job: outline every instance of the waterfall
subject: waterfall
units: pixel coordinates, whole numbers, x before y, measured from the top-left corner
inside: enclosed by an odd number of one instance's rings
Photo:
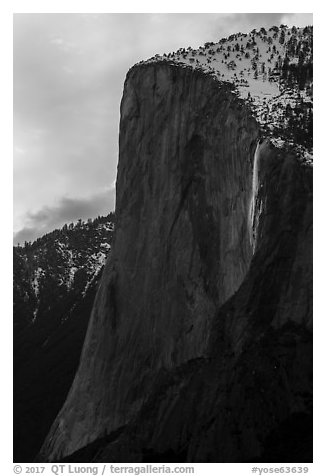
[[[252,183],[252,187],[251,196],[249,204],[249,210],[248,219],[249,230],[250,242],[254,252],[255,250],[255,228],[254,230],[256,202],[259,184],[258,179],[258,173],[259,151],[260,141],[258,141],[255,151],[254,158],[253,168]]]

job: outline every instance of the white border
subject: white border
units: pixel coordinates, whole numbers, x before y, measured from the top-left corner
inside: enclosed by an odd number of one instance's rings
[[[290,12],[314,11],[314,22],[315,56],[318,55],[314,70],[315,88],[315,96],[314,147],[315,166],[314,179],[314,308],[315,321],[314,368],[315,383],[314,388],[315,395],[314,464],[300,466],[309,466],[314,474],[326,474],[324,433],[326,400],[325,396],[324,367],[325,356],[322,351],[325,346],[324,342],[326,337],[325,326],[326,315],[323,297],[324,292],[325,257],[324,253],[325,223],[325,201],[323,191],[326,185],[325,164],[326,158],[322,152],[322,136],[319,131],[324,125],[325,108],[323,103],[325,84],[325,36],[326,22],[323,9],[315,2],[302,2],[295,1],[287,2],[273,1],[271,6],[268,2],[236,2],[219,4],[215,1],[202,1],[192,4],[187,2],[188,10],[185,11],[185,3],[180,1],[148,2],[113,2],[94,0],[90,2],[65,0],[56,1],[17,1],[2,5],[0,18],[2,71],[1,78],[1,134],[5,142],[2,153],[1,219],[2,223],[0,248],[2,253],[1,294],[5,301],[2,314],[3,331],[1,335],[1,373],[2,377],[1,396],[1,418],[2,426],[0,446],[0,466],[2,474],[12,474],[12,319],[12,159],[12,12],[66,12],[105,13],[128,12],[143,13],[147,12],[162,13],[195,13],[214,12],[217,8],[219,13],[236,13],[257,12],[272,13],[268,7],[273,7],[273,11]],[[252,464],[195,464],[197,474],[232,475],[237,474],[242,475],[249,474]],[[235,12],[230,12],[225,6],[237,7]],[[271,465],[262,464],[265,468]]]

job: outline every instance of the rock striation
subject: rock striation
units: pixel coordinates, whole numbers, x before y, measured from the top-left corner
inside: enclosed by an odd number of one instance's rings
[[[277,442],[285,424],[297,436],[300,427],[309,440],[311,404],[311,168],[300,162],[290,150],[279,150],[261,137],[259,126],[248,106],[235,95],[231,84],[220,82],[202,72],[161,62],[137,65],[127,74],[121,108],[117,189],[116,230],[110,259],[105,268],[94,304],[78,371],[66,401],[55,421],[39,455],[39,460],[52,461],[69,457],[77,461],[200,461],[233,462],[279,457]],[[292,458],[294,450],[289,449],[287,458]]]

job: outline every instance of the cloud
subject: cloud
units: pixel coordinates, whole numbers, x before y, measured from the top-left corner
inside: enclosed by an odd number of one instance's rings
[[[62,197],[56,205],[51,207],[46,206],[35,212],[28,213],[26,219],[26,225],[14,235],[14,244],[22,244],[26,241],[32,241],[48,232],[61,227],[66,223],[75,222],[79,219],[85,220],[89,218],[94,218],[99,215],[105,215],[114,210],[115,194],[115,189],[113,187],[100,193],[87,198],[80,198]]]

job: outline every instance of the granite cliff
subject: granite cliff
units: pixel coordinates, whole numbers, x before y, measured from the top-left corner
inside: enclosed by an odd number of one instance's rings
[[[232,84],[219,81],[200,71],[159,61],[133,67],[127,75],[121,107],[117,188],[116,229],[110,259],[105,268],[95,300],[78,370],[67,399],[43,445],[38,459],[45,461],[61,460],[66,457],[76,461],[211,461],[222,462],[276,459],[282,456],[281,441],[288,441],[286,459],[295,458],[298,445],[289,443],[305,434],[299,458],[310,461],[312,292],[311,287],[311,205],[312,199],[311,170],[290,147],[279,149],[262,136],[261,128],[248,105],[236,95]]]

